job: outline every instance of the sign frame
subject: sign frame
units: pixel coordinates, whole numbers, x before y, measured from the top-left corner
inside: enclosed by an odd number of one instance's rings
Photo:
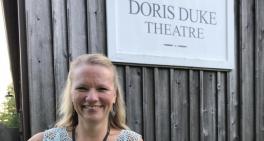
[[[234,32],[234,0],[225,0],[226,11],[225,16],[226,19],[224,24],[226,24],[225,38],[225,46],[222,47],[226,49],[223,52],[223,59],[205,58],[197,58],[189,56],[188,58],[180,55],[173,56],[169,56],[162,52],[157,55],[155,53],[151,53],[152,50],[143,51],[135,52],[124,51],[125,49],[121,51],[119,50],[124,46],[129,46],[129,42],[125,43],[124,44],[120,38],[125,36],[130,37],[130,33],[126,31],[125,35],[120,33],[120,27],[119,27],[122,23],[118,16],[119,11],[118,10],[119,7],[122,7],[119,0],[107,0],[106,4],[107,24],[107,53],[109,58],[114,62],[119,62],[141,64],[168,66],[185,67],[205,68],[214,69],[225,69],[230,70],[234,68],[234,51],[235,47],[234,40],[235,35]],[[146,45],[143,40],[143,42],[138,42],[138,46],[142,48]],[[135,25],[138,26],[138,23],[135,22]]]

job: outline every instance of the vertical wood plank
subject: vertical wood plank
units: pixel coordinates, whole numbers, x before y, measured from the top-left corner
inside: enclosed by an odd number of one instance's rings
[[[256,33],[255,43],[256,41],[255,58],[256,63],[255,70],[255,83],[256,95],[255,99],[256,103],[256,141],[262,141],[264,138],[264,91],[264,48],[263,50],[264,42],[264,16],[263,18],[264,12],[264,1],[262,0],[256,0],[256,25],[255,29]]]
[[[34,0],[26,0],[25,2],[27,17],[27,31],[28,39],[27,37],[28,49],[28,70],[29,82],[30,110],[31,132],[33,134],[49,127],[52,126],[55,120],[55,107],[54,86],[53,63],[53,50],[52,46],[51,11],[51,6],[50,1]]]
[[[253,57],[254,51],[254,19],[253,15],[255,14],[253,9],[251,8],[254,8],[254,1],[250,0],[242,0],[241,3],[240,9],[241,14],[240,23],[240,44],[239,53],[241,58],[240,59],[240,66],[239,70],[240,70],[239,82],[241,99],[240,104],[241,104],[240,123],[241,127],[240,128],[241,141],[249,141],[254,140],[254,61]]]
[[[106,13],[105,9],[106,1],[104,0],[87,0],[87,23],[88,49],[89,53],[99,53],[106,54]]]
[[[226,135],[226,131],[227,127],[226,128],[227,123],[226,118],[227,115],[225,114],[227,113],[226,110],[226,77],[224,73],[218,72],[217,73],[217,135],[218,141],[226,141],[227,137]]]
[[[170,71],[170,89],[171,117],[171,140],[173,140],[188,141],[189,139],[189,120],[188,113],[189,115],[188,98],[188,77],[187,72],[183,70],[179,70],[175,71],[172,68]]]
[[[229,72],[227,74],[227,79],[226,83],[227,91],[226,90],[227,96],[227,132],[227,140],[230,141],[237,141],[240,139],[239,132],[239,123],[240,125],[239,118],[239,92],[238,79],[239,63],[240,55],[238,50],[238,46],[240,46],[240,41],[239,43],[240,35],[240,20],[241,16],[240,9],[240,1],[236,1],[234,2],[235,6],[234,8],[235,10],[235,36],[235,41],[234,60],[235,64],[233,69]]]
[[[217,137],[216,139],[216,80],[215,73],[211,72],[201,72],[202,80],[201,78],[202,84],[201,84],[203,91],[201,94],[201,118],[201,140],[204,141],[216,141]]]
[[[169,71],[166,69],[162,69],[154,68],[154,83],[155,89],[154,87],[155,93],[155,116],[156,134],[156,141],[167,140],[169,141],[170,139],[170,118],[168,113],[170,113],[170,109],[169,91],[169,85],[170,87],[169,78]]]
[[[120,86],[122,89],[123,98],[125,98],[125,93],[124,92],[126,83],[125,82],[125,75],[126,77],[125,71],[125,67],[120,65],[116,65],[115,64],[118,75],[118,78]]]
[[[135,131],[139,133],[142,133],[142,96],[141,73],[142,73],[140,68],[138,67],[128,67],[127,65],[126,70],[126,98],[127,116],[127,122],[129,127]]]
[[[233,70],[233,71],[227,74],[227,99],[228,105],[227,103],[228,108],[227,117],[228,117],[227,122],[228,141],[237,141],[240,139],[239,136],[239,115],[238,116],[239,107],[237,87],[237,80],[236,82],[237,75],[236,70]]]
[[[67,6],[68,32],[68,40],[69,46],[70,60],[71,60],[82,54],[88,53],[87,52],[87,34],[86,27],[87,23],[86,18],[86,0],[67,0]]]
[[[122,96],[125,103],[125,96],[126,98],[125,91],[126,82],[125,81],[126,77],[125,70],[125,66],[117,65],[115,65],[117,70],[119,83],[121,88],[122,94]]]
[[[22,119],[22,122],[20,122],[20,127],[23,131],[23,136],[21,140],[27,140],[30,136],[30,120],[29,98],[29,88],[28,73],[28,69],[27,50],[27,46],[26,23],[26,19],[25,0],[22,0],[18,1],[18,16],[19,38],[19,42],[20,62],[20,84],[21,90],[20,95],[21,93],[21,100],[20,98],[21,104],[20,102],[21,106],[22,114],[20,115]]]
[[[56,109],[58,109],[59,105],[59,100],[62,93],[67,78],[68,70],[68,50],[67,46],[68,41],[67,30],[67,17],[66,4],[64,0],[52,0],[52,14],[53,34],[53,39],[54,65],[55,88],[56,102]],[[58,118],[58,112],[56,112],[56,118]]]
[[[191,70],[189,70],[189,103],[190,109],[189,113],[190,117],[189,124],[190,127],[189,128],[190,134],[189,132],[190,140],[191,141],[199,141],[200,126],[199,122],[200,124],[199,108],[200,110],[199,97],[199,72]]]
[[[154,72],[152,68],[148,68],[144,67],[142,69],[142,79],[143,85],[142,83],[143,93],[143,122],[144,130],[143,132],[144,140],[149,141],[155,141],[155,108],[154,101],[155,103],[154,86]]]
[[[203,122],[203,112],[204,110],[202,105],[203,103],[204,87],[204,73],[201,69],[199,72],[199,87],[200,85],[199,89],[200,97],[199,102],[200,100],[200,107],[199,105],[200,111],[199,109],[200,113],[200,117],[199,120],[200,118],[199,124],[200,122],[200,140],[204,141],[203,140],[204,137],[203,133],[204,135],[203,124],[202,126]]]

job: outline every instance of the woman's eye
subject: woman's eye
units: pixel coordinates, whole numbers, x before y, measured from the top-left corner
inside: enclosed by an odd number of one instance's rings
[[[100,92],[104,92],[108,90],[107,88],[102,88],[104,87],[96,89]]]
[[[89,90],[85,87],[77,87],[76,90],[80,91],[84,91]]]

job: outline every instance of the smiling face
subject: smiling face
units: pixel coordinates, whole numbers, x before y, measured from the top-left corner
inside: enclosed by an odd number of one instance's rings
[[[109,112],[111,111],[113,103],[115,103],[116,97],[116,89],[114,85],[114,76],[113,72],[109,69],[103,66],[99,65],[82,64],[77,66],[72,73],[72,80],[71,95],[73,104],[76,111],[78,115],[78,121],[85,121],[94,123],[103,121],[108,119]]]

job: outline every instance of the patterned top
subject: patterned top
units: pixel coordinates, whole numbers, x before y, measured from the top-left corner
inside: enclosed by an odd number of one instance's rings
[[[71,136],[70,138],[66,129],[67,128],[53,128],[48,130],[47,129],[44,133],[44,136],[43,141],[72,141]],[[141,135],[140,135],[137,133],[130,130],[121,130],[121,131],[118,137],[117,136],[117,141],[139,141],[141,139]]]

